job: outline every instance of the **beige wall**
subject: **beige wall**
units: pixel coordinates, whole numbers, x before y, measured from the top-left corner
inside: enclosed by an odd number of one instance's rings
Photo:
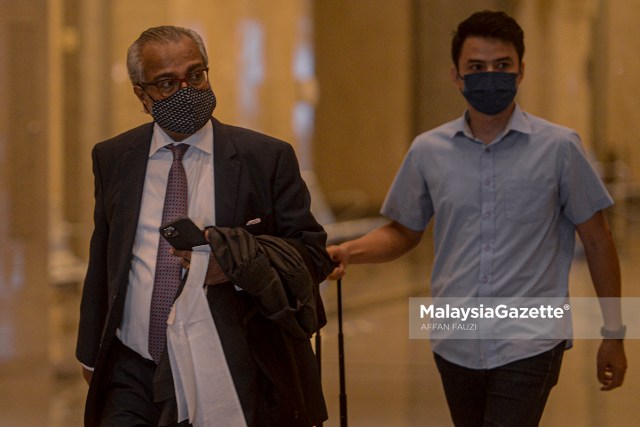
[[[412,88],[411,83],[411,1],[405,0],[390,1],[374,0],[322,0],[314,3],[315,47],[317,58],[317,72],[320,92],[314,142],[315,169],[328,201],[338,212],[347,211],[352,215],[378,209],[403,157],[411,137]]]
[[[47,148],[48,125],[47,121],[46,10],[44,1],[36,0],[28,2],[0,2],[0,243],[0,354],[0,378],[3,383],[12,385],[12,393],[27,393],[9,372],[23,372],[47,359],[48,319],[47,313],[49,292],[47,272],[48,247]],[[44,374],[41,388],[33,391],[32,397],[35,403],[49,392],[49,379]],[[34,423],[46,424],[46,413],[35,412],[29,416]],[[5,394],[0,403],[0,412],[12,404]]]
[[[552,2],[533,2],[521,1],[514,14],[521,24],[525,32],[526,51],[525,56],[525,78],[520,90],[519,101],[526,110],[559,124],[573,128],[580,134],[587,149],[593,152],[594,148],[591,123],[592,115],[592,89],[594,82],[591,76],[591,71],[593,56],[593,26],[598,12],[597,2],[578,0],[559,0]]]
[[[618,0],[607,2],[602,2],[604,19],[601,21],[607,31],[603,48],[598,53],[602,55],[598,63],[601,72],[602,80],[595,81],[595,85],[603,85],[594,120],[605,122],[599,133],[602,154],[610,152],[624,162],[628,176],[633,186],[633,195],[638,196],[640,177],[640,145],[637,141],[637,137],[640,133],[640,123],[638,119],[640,92],[640,58],[636,52],[640,52],[640,28],[637,21],[640,16],[640,3],[632,0]]]

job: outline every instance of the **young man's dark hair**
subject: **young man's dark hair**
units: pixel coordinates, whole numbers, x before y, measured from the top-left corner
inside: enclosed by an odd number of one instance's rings
[[[505,13],[485,10],[475,13],[459,24],[457,29],[453,34],[451,49],[453,63],[458,67],[458,62],[464,41],[469,37],[476,36],[487,38],[494,38],[513,43],[516,49],[519,61],[521,62],[525,51],[523,31],[517,22]]]

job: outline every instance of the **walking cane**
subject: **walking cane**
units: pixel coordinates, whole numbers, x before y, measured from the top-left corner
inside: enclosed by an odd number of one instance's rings
[[[342,284],[341,279],[337,279],[337,293],[338,315],[338,342],[339,364],[339,369],[340,391],[339,397],[340,407],[340,427],[347,427],[347,402],[345,378],[344,344],[343,336],[342,317]]]
[[[316,332],[315,339],[315,349],[318,368],[318,371],[320,379],[322,379],[322,374],[321,361],[322,357],[321,352],[321,339],[320,330],[319,328]],[[323,427],[323,423],[319,423],[316,427]]]
[[[337,279],[337,291],[338,297],[337,301],[338,309],[338,342],[339,364],[339,395],[340,427],[347,427],[347,402],[345,378],[344,345],[342,321],[342,286],[341,279]],[[316,356],[319,372],[321,378],[321,361],[322,357],[321,348],[321,339],[320,330],[317,330],[315,338],[315,344]],[[320,423],[317,427],[322,427],[324,423]]]

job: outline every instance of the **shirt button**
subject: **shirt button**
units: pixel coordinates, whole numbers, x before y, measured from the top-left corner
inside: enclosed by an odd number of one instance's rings
[[[491,212],[487,212],[482,216],[486,219],[490,218],[491,216]]]
[[[481,282],[483,283],[487,283],[488,281],[488,280],[487,276],[482,276],[481,278]]]
[[[484,250],[487,251],[491,250],[491,245],[487,244],[484,246]]]
[[[491,184],[491,180],[490,178],[486,178],[485,181],[485,185],[489,185]]]

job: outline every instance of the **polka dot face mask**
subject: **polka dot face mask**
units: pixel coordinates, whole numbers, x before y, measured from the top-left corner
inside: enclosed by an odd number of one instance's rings
[[[211,88],[203,89],[198,89],[187,86],[165,99],[155,101],[152,106],[151,114],[155,121],[159,126],[165,130],[177,133],[190,135],[193,134],[203,127],[211,118],[212,113],[216,106],[216,98]]]

